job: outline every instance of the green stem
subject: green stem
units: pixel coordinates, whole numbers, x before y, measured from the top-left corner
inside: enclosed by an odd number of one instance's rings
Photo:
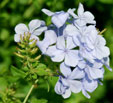
[[[23,103],[26,103],[33,89],[35,85],[38,81],[37,79],[35,82],[31,87],[24,100]]]

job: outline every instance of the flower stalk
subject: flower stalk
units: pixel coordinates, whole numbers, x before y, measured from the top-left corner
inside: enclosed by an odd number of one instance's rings
[[[29,91],[26,96],[23,102],[24,103],[26,103],[30,95],[33,90],[35,85],[38,81],[37,79],[34,84],[33,84],[29,90]]]

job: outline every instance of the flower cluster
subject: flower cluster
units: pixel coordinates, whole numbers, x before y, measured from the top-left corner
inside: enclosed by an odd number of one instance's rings
[[[96,29],[96,22],[94,18],[93,14],[88,11],[84,11],[83,5],[80,3],[76,14],[73,12],[77,9],[70,9],[66,12],[62,11],[56,12],[52,12],[46,9],[42,9],[42,10],[46,15],[51,16],[51,19],[52,23],[50,26],[46,27],[44,22],[39,20],[32,20],[29,24],[29,29],[23,24],[18,24],[15,28],[15,33],[16,31],[15,37],[15,41],[18,42],[20,41],[19,36],[25,34],[26,32],[30,32],[31,34],[31,38],[33,38],[37,40],[37,45],[40,49],[44,55],[50,56],[51,60],[54,62],[60,62],[60,69],[61,73],[59,75],[59,79],[57,83],[56,82],[55,91],[56,93],[63,96],[64,98],[68,98],[71,94],[71,92],[76,93],[80,93],[78,92],[82,91],[83,95],[90,99],[90,95],[86,92],[93,92],[98,86],[98,84],[102,84],[101,82],[103,79],[104,70],[103,66],[105,65],[110,71],[112,70],[109,65],[109,57],[110,53],[109,49],[106,45],[106,42],[102,35],[98,35],[101,33]],[[42,41],[37,38],[37,35],[40,35],[43,31],[44,33],[44,38]]]

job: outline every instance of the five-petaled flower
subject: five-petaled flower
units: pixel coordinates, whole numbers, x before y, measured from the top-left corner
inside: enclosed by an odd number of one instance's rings
[[[37,19],[34,20],[31,20],[29,24],[28,23],[28,28],[25,24],[21,23],[17,25],[16,24],[15,31],[16,33],[14,37],[15,42],[20,42],[20,36],[22,36],[23,38],[24,34],[30,33],[31,35],[31,39],[39,40],[40,39],[36,36],[42,35],[40,34],[48,28],[45,26],[45,22]]]

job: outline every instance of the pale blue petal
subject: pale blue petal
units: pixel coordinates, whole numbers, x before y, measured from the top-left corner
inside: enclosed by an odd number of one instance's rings
[[[77,10],[78,16],[79,16],[83,15],[84,11],[83,5],[80,3],[79,2],[78,12]]]
[[[57,26],[59,28],[64,25],[69,16],[69,14],[67,13],[61,12],[61,13],[53,15],[52,20],[53,24]]]
[[[78,66],[80,69],[84,69],[86,67],[86,63],[85,60],[81,60],[80,62],[79,60]]]
[[[71,92],[70,88],[68,90],[67,88],[65,92],[62,96],[64,97],[62,98],[66,98],[65,99],[70,97],[71,96]]]
[[[89,92],[93,92],[98,86],[98,82],[95,80],[88,80],[84,79],[83,83],[84,87],[84,89],[88,91]]]
[[[32,34],[34,30],[41,26],[41,20],[35,19],[33,20],[31,20],[29,24],[29,29]]]
[[[68,25],[67,25],[65,29],[65,33],[70,36],[75,36],[80,35],[79,31],[74,25],[70,24]]]
[[[47,53],[46,54],[47,49],[50,44],[47,40],[44,39],[43,41],[39,41],[37,42],[37,46],[38,46],[42,53],[43,54],[51,55],[51,51],[50,51]],[[56,49],[55,48],[55,50],[56,50]],[[49,54],[49,52],[50,52],[50,53]]]
[[[78,19],[74,21],[75,26],[76,24],[80,26],[85,26],[86,25],[86,21],[81,19],[82,18],[78,18]]]
[[[28,30],[28,29],[26,25],[22,23],[21,23],[17,25],[16,24],[15,30],[16,34],[23,34],[29,31]]]
[[[46,29],[47,31],[47,27],[41,27],[35,30],[34,31],[32,34],[33,35],[39,35],[37,36],[41,35],[41,33],[45,31]]]
[[[101,47],[96,47],[93,52],[94,57],[98,58],[96,59],[101,59],[105,57],[108,57],[110,55],[110,51],[108,47],[106,46],[99,46]]]
[[[68,80],[70,87],[71,91],[74,93],[79,93],[81,91],[82,87],[82,83],[80,81],[74,80]]]
[[[66,77],[69,77],[71,73],[71,71],[70,67],[65,65],[64,62],[60,64],[60,69],[61,73]]]
[[[47,9],[42,9],[42,13],[43,11],[46,15],[50,16],[54,15],[54,12],[52,12]]]
[[[66,39],[67,41],[67,46],[66,44],[67,49],[72,49],[76,47],[76,46],[73,41],[73,38],[68,36]]]
[[[20,42],[20,36],[23,36],[20,34],[15,34],[14,37],[14,41],[16,42]]]
[[[90,76],[94,79],[103,78],[103,74],[102,70],[95,68],[90,67],[86,68],[88,69]]]
[[[83,89],[82,90],[83,95],[89,99],[91,98],[89,94]]]
[[[56,62],[60,62],[64,60],[65,54],[62,50],[58,50],[58,48],[56,51],[52,51],[54,52],[52,58],[51,56],[52,61]]]
[[[79,69],[77,66],[72,72],[70,76],[69,75],[69,79],[82,79],[85,75],[84,71]]]
[[[56,43],[56,39],[57,39],[56,33],[53,30],[48,30],[45,32],[45,37],[44,38],[43,41],[40,41],[37,44],[40,49],[44,55],[46,52],[48,47],[49,47],[49,45],[52,45],[53,44]],[[51,55],[51,51],[50,51],[46,54]],[[55,47],[56,48],[56,47]],[[56,49],[55,50],[56,50]],[[53,51],[52,52],[53,52]],[[49,52],[50,52],[50,53]]]
[[[73,8],[75,9],[68,9],[68,13],[75,18],[78,18],[78,16],[73,12],[77,9]]]
[[[66,65],[74,67],[79,63],[77,62],[81,59],[80,58],[78,54],[78,51],[76,50],[70,50],[66,53],[65,57],[65,61],[64,61]]]
[[[106,45],[106,40],[104,39],[105,38],[100,35],[98,35],[98,39],[99,45],[103,46]]]
[[[55,86],[55,92],[60,95],[63,93],[60,91],[60,89],[62,84],[58,81]]]
[[[78,35],[74,35],[76,36],[73,36],[73,40],[75,45],[80,46],[81,43],[79,37],[78,39]]]
[[[44,41],[45,40],[50,43],[48,44],[51,45],[55,43],[56,43],[57,37],[56,33],[52,30],[47,30],[45,33]]]
[[[56,45],[58,49],[64,50],[65,48],[65,41],[64,36],[60,36],[57,38],[57,42]]]
[[[85,19],[86,17],[86,21],[87,23],[96,24],[96,21],[94,21],[94,17],[92,13],[88,11],[86,11],[86,13],[85,11],[83,15],[84,17]]]
[[[51,57],[55,55],[55,53],[57,50],[56,46],[51,46],[47,49],[46,54]]]

